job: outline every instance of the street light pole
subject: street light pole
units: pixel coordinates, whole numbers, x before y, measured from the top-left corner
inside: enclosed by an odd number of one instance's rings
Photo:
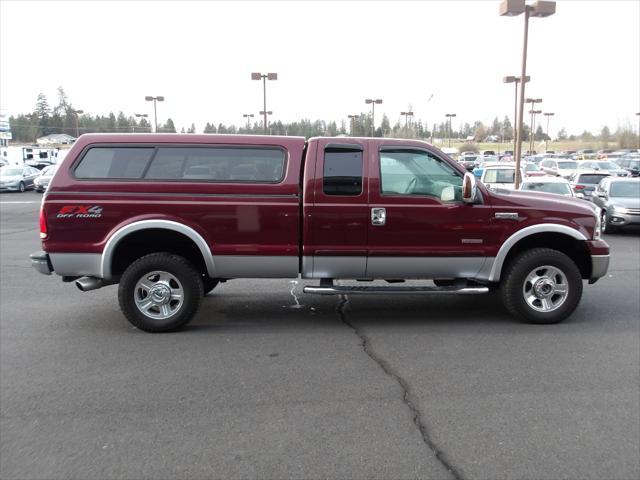
[[[634,115],[638,116],[638,138],[637,145],[639,151],[640,149],[640,112],[638,112]]]
[[[515,93],[514,102],[513,132],[514,152],[515,156],[516,144],[517,117],[518,107],[518,85],[521,81],[520,77],[514,76],[506,76],[502,78],[504,83],[514,83],[515,89],[514,88]],[[526,75],[525,82],[529,82],[531,77]]]
[[[365,99],[365,104],[371,104],[372,106],[372,111],[371,132],[371,136],[374,137],[375,135],[375,104],[382,104],[384,100],[380,99]]]
[[[254,72],[250,74],[252,80],[263,80],[263,111],[259,112],[264,116],[264,134],[266,135],[268,131],[267,122],[267,117],[266,94],[266,81],[269,80],[274,80],[274,81],[278,79],[278,73],[271,73],[263,74],[258,72]]]
[[[254,116],[254,114],[243,114],[243,117],[247,119],[247,132],[249,132],[250,128],[250,118],[253,118]]]
[[[408,136],[408,119],[409,117],[414,115],[415,114],[411,111],[406,111],[408,112],[401,112],[401,115],[405,117],[405,136]]]
[[[531,129],[530,136],[530,145],[529,152],[533,151],[533,137],[535,133],[534,122],[534,114],[535,104],[542,102],[542,99],[526,98],[525,103],[531,104],[531,110],[528,112],[531,114],[531,118],[530,129]]]
[[[75,115],[76,138],[76,140],[79,136],[79,115],[84,113],[85,112],[81,109],[77,109],[79,110],[72,110],[72,111]]]
[[[154,111],[154,124],[155,128],[154,132],[157,133],[158,129],[157,124],[157,111],[156,102],[161,102],[165,100],[164,96],[145,96],[145,100],[148,101],[153,101]]]
[[[148,114],[142,114],[136,113],[134,114],[136,118],[148,118]],[[135,133],[135,127],[136,126],[132,127],[133,133]]]
[[[501,16],[515,16],[524,13],[524,35],[522,59],[522,65],[520,79],[520,92],[515,160],[516,175],[515,176],[515,189],[519,187],[521,180],[520,172],[521,160],[521,150],[523,114],[526,73],[526,66],[528,39],[529,16],[540,17],[545,17],[555,14],[556,1],[549,1],[537,0],[531,5],[526,5],[524,0],[503,0],[500,6],[499,12]]]
[[[549,135],[549,125],[550,117],[556,115],[552,112],[545,112],[544,114],[547,118],[546,134],[545,153],[548,149],[548,143],[550,138]]]
[[[531,115],[531,127],[532,131],[530,135],[530,148],[529,153],[533,155],[534,142],[535,138],[535,115],[542,113],[542,111],[540,110],[532,110],[529,112]]]
[[[448,113],[444,116],[448,117],[449,129],[449,137],[448,146],[451,147],[451,141],[452,131],[451,122],[451,118],[456,116],[456,114],[454,113]]]

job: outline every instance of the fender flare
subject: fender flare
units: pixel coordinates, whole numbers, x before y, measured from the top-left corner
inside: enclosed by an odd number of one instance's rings
[[[529,236],[540,233],[557,233],[564,234],[573,238],[573,239],[585,241],[588,240],[581,232],[573,228],[559,224],[546,224],[539,224],[526,227],[516,232],[506,239],[500,248],[496,256],[491,269],[488,280],[492,282],[496,282],[500,280],[501,273],[504,262],[509,252],[514,245],[521,240]]]
[[[215,275],[215,267],[212,254],[207,243],[201,235],[192,228],[178,222],[166,220],[142,220],[125,225],[112,234],[107,241],[101,257],[100,266],[101,278],[107,279],[111,279],[111,269],[113,253],[119,242],[130,233],[148,229],[162,229],[174,231],[184,235],[191,239],[196,245],[202,254],[207,270],[208,275],[213,278]]]

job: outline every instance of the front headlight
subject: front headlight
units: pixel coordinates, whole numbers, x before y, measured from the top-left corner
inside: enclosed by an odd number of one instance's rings
[[[599,240],[601,239],[602,231],[602,224],[601,220],[602,220],[600,212],[600,209],[597,209],[595,217],[595,225],[593,235],[593,240]]]

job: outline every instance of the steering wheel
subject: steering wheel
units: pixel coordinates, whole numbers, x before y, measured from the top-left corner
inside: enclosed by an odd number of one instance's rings
[[[418,180],[417,177],[413,177],[405,189],[404,193],[408,194],[413,192],[415,188],[416,188],[418,184]]]

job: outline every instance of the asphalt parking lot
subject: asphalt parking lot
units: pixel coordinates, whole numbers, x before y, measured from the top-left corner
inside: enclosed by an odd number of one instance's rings
[[[118,310],[115,285],[85,294],[55,278],[37,274],[29,265],[28,254],[39,249],[37,218],[40,194],[0,194],[0,475],[1,479],[164,478],[399,478],[637,479],[640,475],[640,229],[605,236],[613,249],[609,275],[585,290],[581,306],[569,320],[559,325],[537,326],[514,322],[505,312],[496,297],[360,297],[343,299],[301,295],[303,282],[236,280],[223,284],[207,297],[195,321],[182,333],[150,335],[130,327]]]

